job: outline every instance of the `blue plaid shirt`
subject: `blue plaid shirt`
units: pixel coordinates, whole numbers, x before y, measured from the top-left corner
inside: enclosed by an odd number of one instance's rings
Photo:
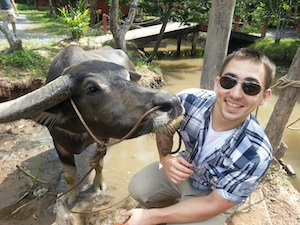
[[[193,164],[194,173],[191,177],[193,187],[203,190],[211,190],[215,189],[222,197],[233,202],[244,202],[246,199],[257,186],[271,164],[272,156],[272,148],[266,135],[254,116],[250,114],[244,123],[240,125],[226,141],[222,147],[214,151],[203,160],[199,161],[202,148],[209,126],[211,111],[216,99],[216,92],[200,89],[189,89],[178,94],[185,109],[185,118],[180,128],[180,133],[185,144],[186,151],[182,153],[185,158]]]

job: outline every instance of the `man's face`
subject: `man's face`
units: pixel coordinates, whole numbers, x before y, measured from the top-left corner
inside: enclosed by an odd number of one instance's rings
[[[226,127],[230,129],[239,125],[246,119],[246,117],[260,105],[264,104],[271,94],[271,89],[264,90],[265,83],[264,78],[265,78],[264,65],[247,59],[232,59],[225,68],[221,77],[216,77],[214,85],[214,89],[216,93],[216,103],[213,110],[213,117],[215,122],[217,121]],[[220,80],[223,76],[234,79],[221,80],[222,84],[226,83],[227,87],[221,87]],[[253,88],[255,91],[257,85],[261,85],[261,90],[255,95],[253,95]],[[247,90],[248,94],[244,92],[242,85],[245,81],[248,83],[243,85]],[[223,80],[227,81],[222,83]]]

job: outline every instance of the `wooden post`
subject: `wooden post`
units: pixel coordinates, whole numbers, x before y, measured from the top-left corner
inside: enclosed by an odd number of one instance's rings
[[[234,30],[239,30],[240,16],[237,15],[235,18],[234,25]]]
[[[233,15],[236,0],[213,0],[212,5],[210,13],[207,36],[204,53],[204,58],[202,71],[201,76],[200,87],[206,89],[213,89],[214,82],[215,76],[219,75],[220,69],[223,62],[227,55],[228,48],[232,25]]]
[[[194,56],[196,55],[196,47],[198,38],[199,32],[193,32],[192,40],[191,55]]]
[[[266,16],[264,19],[263,24],[261,28],[261,36],[263,39],[266,35],[268,26],[269,17]]]
[[[177,40],[177,46],[176,55],[180,56],[181,47],[182,35],[178,35]]]
[[[281,139],[286,125],[296,103],[300,95],[300,88],[290,86],[283,89],[279,95],[278,99],[275,105],[272,113],[265,130],[266,134],[270,141],[273,148],[273,154],[276,159],[278,155],[278,150],[277,149],[280,145]],[[290,67],[287,75],[287,79],[291,81],[296,81],[300,82],[300,46],[295,55],[292,63]]]
[[[300,21],[296,27],[296,33],[300,33]]]
[[[104,12],[102,15],[103,29],[104,33],[107,34],[107,16]]]

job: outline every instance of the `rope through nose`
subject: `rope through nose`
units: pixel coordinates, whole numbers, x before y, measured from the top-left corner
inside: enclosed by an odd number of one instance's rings
[[[82,116],[74,102],[72,98],[71,97],[70,101],[77,115],[84,126],[88,132],[92,137],[101,147],[101,151],[96,151],[92,158],[91,167],[87,173],[80,180],[77,184],[70,189],[65,192],[57,197],[56,199],[60,198],[68,193],[75,188],[80,185],[80,184],[92,171],[95,164],[95,159],[99,157],[100,157],[102,151],[106,151],[106,147],[109,146],[115,145],[115,144],[119,143],[127,138],[135,132],[138,127],[146,116],[162,107],[160,106],[156,106],[150,109],[142,115],[133,128],[123,137],[119,140],[115,142],[111,143],[105,143],[105,141],[100,141],[92,132],[85,122]]]
[[[120,139],[114,142],[110,143],[105,143],[97,138],[90,129],[85,122],[82,116],[74,102],[72,98],[70,100],[73,107],[77,115],[84,126],[85,128],[91,136],[98,144],[106,146],[111,146],[121,142],[129,137],[135,132],[146,116],[148,116],[148,115],[162,107],[163,106],[156,106],[150,109],[142,115],[133,128],[124,136]]]
[[[111,146],[115,144],[119,143],[124,140],[131,136],[137,129],[138,127],[144,119],[147,116],[153,112],[157,110],[163,106],[156,106],[150,109],[145,113],[140,118],[137,122],[135,126],[122,138],[119,140],[109,144],[108,142],[106,145],[107,146]]]

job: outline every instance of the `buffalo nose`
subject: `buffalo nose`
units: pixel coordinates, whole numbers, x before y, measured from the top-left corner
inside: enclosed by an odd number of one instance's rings
[[[181,105],[180,99],[175,95],[167,92],[163,92],[163,94],[157,97],[153,102],[155,106],[161,106],[160,111],[167,112],[171,114],[175,117],[181,115],[183,112],[183,108]]]

